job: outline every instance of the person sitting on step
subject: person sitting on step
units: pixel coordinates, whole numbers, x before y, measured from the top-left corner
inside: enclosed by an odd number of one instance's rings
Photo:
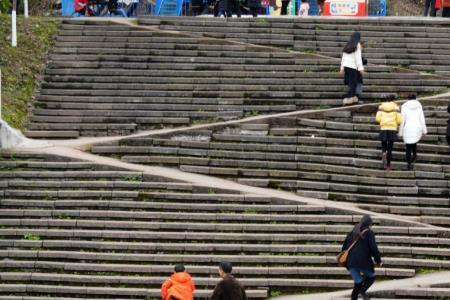
[[[177,264],[174,269],[174,273],[170,277],[169,279],[165,281],[161,287],[161,298],[164,300],[193,300],[193,293],[195,289],[195,285],[193,280],[189,273],[185,272],[185,268],[183,264]]]

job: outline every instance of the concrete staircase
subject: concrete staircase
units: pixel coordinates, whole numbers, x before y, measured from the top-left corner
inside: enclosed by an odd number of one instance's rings
[[[446,98],[423,101],[429,132],[419,145],[419,155],[413,171],[407,171],[401,141],[395,145],[393,171],[388,173],[381,169],[378,128],[374,121],[377,105],[326,110],[316,110],[340,106],[344,87],[338,73],[340,48],[352,30],[359,29],[367,42],[365,52],[370,63],[365,76],[364,103],[374,102],[388,94],[435,94],[446,90],[450,83],[447,45],[448,22],[440,20],[345,20],[328,19],[326,24],[317,19],[255,19],[150,18],[138,20],[142,27],[95,20],[63,20],[55,49],[50,54],[41,89],[29,120],[27,136],[39,138],[76,138],[82,136],[126,135],[141,130],[190,125],[257,115],[311,109],[315,111],[225,125],[175,131],[169,134],[152,135],[93,145],[91,153],[138,164],[168,166],[190,172],[230,179],[246,185],[290,191],[302,196],[355,204],[368,211],[401,215],[398,220],[376,215],[374,228],[384,262],[383,268],[377,269],[377,276],[384,280],[406,278],[450,268],[450,220],[450,155],[445,142],[446,108],[450,100]],[[157,299],[162,281],[172,273],[174,264],[183,262],[197,284],[196,298],[207,298],[218,280],[217,265],[226,259],[235,265],[235,274],[245,286],[250,298],[258,299],[290,293],[309,293],[349,288],[353,285],[346,269],[336,266],[335,259],[345,235],[361,217],[360,212],[274,197],[192,184],[146,173],[53,155],[2,151],[0,157],[0,299],[25,300],[94,300]],[[394,292],[373,294],[380,299],[430,299],[436,296],[448,296],[448,285],[398,289]],[[438,226],[425,226],[405,220],[414,220]]]
[[[29,118],[27,136],[35,138],[76,138],[80,136],[126,135],[141,130],[178,126],[234,119],[260,114],[284,112],[308,108],[314,109],[340,106],[345,87],[338,72],[339,60],[334,58],[326,58],[307,53],[301,54],[267,46],[299,47],[278,42],[292,37],[278,32],[252,34],[252,28],[226,26],[217,20],[207,21],[227,29],[235,29],[248,38],[242,43],[214,38],[199,37],[188,33],[178,33],[91,20],[63,20],[55,47],[51,52],[41,89]],[[450,83],[448,79],[387,66],[369,65],[365,78],[364,101],[377,100],[391,93],[397,94],[408,93],[432,94],[443,91]],[[206,24],[202,19],[180,18],[178,22],[202,22]],[[168,18],[164,19],[147,19],[152,22],[167,22],[178,19]],[[258,26],[255,30],[265,29],[265,23],[254,22]],[[180,24],[184,30],[191,27]],[[264,44],[264,47],[246,43]],[[237,25],[253,23],[237,22]],[[339,36],[331,39],[341,40]]]
[[[357,30],[361,32],[362,38],[365,42],[364,57],[372,64],[378,64],[402,67],[444,76],[450,76],[450,45],[448,38],[450,21],[445,19],[409,18],[356,19],[310,18],[280,19],[232,19],[228,20],[203,18],[140,18],[139,23],[145,25],[155,25],[164,30],[174,30],[193,33],[198,35],[239,41],[261,45],[273,46],[320,54],[337,58],[341,56],[342,50],[352,33]]]
[[[2,187],[0,202],[0,299],[100,299],[142,299],[157,298],[160,284],[170,274],[175,263],[183,262],[193,275],[198,288],[196,296],[205,299],[217,281],[217,264],[225,259],[235,263],[235,274],[243,282],[251,298],[263,298],[283,292],[299,292],[345,288],[352,286],[346,270],[336,266],[334,257],[339,250],[346,233],[360,217],[347,211],[299,203],[257,195],[240,194],[229,190],[212,189],[169,180],[140,172],[132,172],[88,162],[70,160],[55,156],[2,152],[0,183]],[[386,279],[410,277],[425,270],[448,268],[450,253],[447,249],[450,241],[445,230],[413,226],[403,222],[375,217],[375,228],[385,264],[378,272],[380,277]]]
[[[392,172],[387,173],[382,169],[380,144],[378,140],[378,125],[373,120],[378,106],[344,109],[336,111],[277,118],[268,118],[256,123],[242,123],[235,126],[207,128],[200,130],[183,131],[168,135],[125,139],[119,142],[94,146],[91,152],[101,155],[115,155],[127,162],[162,165],[177,167],[184,171],[213,175],[235,180],[244,184],[293,191],[303,196],[356,203],[361,207],[374,211],[414,216],[427,223],[449,226],[449,185],[450,157],[445,140],[447,114],[446,109],[449,99],[424,102],[429,133],[418,146],[418,159],[413,171],[408,171],[404,156],[404,144],[399,141],[395,146]]]

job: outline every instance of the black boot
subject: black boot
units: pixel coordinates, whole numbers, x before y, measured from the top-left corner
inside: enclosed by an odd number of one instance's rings
[[[363,282],[356,284],[355,282],[354,286],[351,296],[351,300],[357,300],[358,298],[358,294],[359,294],[363,284]]]
[[[368,300],[369,298],[366,294],[366,292],[375,281],[375,277],[366,277],[364,281],[362,282],[362,286],[359,292],[361,296],[362,296],[364,300]]]

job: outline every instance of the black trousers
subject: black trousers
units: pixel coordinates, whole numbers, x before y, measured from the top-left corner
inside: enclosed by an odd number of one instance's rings
[[[417,155],[417,144],[406,144],[406,160],[408,164],[409,164],[413,163],[416,159]]]
[[[358,70],[351,68],[345,67],[344,69],[345,75],[344,82],[348,87],[348,89],[346,97],[350,97],[357,96],[356,91],[356,90],[358,83],[362,83],[362,78],[361,74]]]
[[[256,7],[250,7],[250,13],[251,13],[253,17],[257,17],[258,15],[258,8]]]
[[[417,154],[417,144],[406,144],[406,161],[408,164],[412,163],[416,160]]]
[[[392,152],[394,145],[394,141],[383,141],[381,142],[382,148],[382,152],[387,154],[386,155],[387,165],[390,166],[391,164],[392,156]]]
[[[428,12],[430,9],[430,15],[434,17],[436,16],[436,11],[435,6],[436,0],[425,0],[424,12],[424,16],[428,16]]]

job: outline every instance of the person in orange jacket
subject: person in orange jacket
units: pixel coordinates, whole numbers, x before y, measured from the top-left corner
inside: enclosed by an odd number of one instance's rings
[[[161,287],[161,298],[164,300],[193,300],[193,293],[195,289],[195,285],[193,280],[189,273],[185,272],[185,267],[181,264],[177,264],[174,269],[175,272],[171,275],[169,279],[164,282]]]

